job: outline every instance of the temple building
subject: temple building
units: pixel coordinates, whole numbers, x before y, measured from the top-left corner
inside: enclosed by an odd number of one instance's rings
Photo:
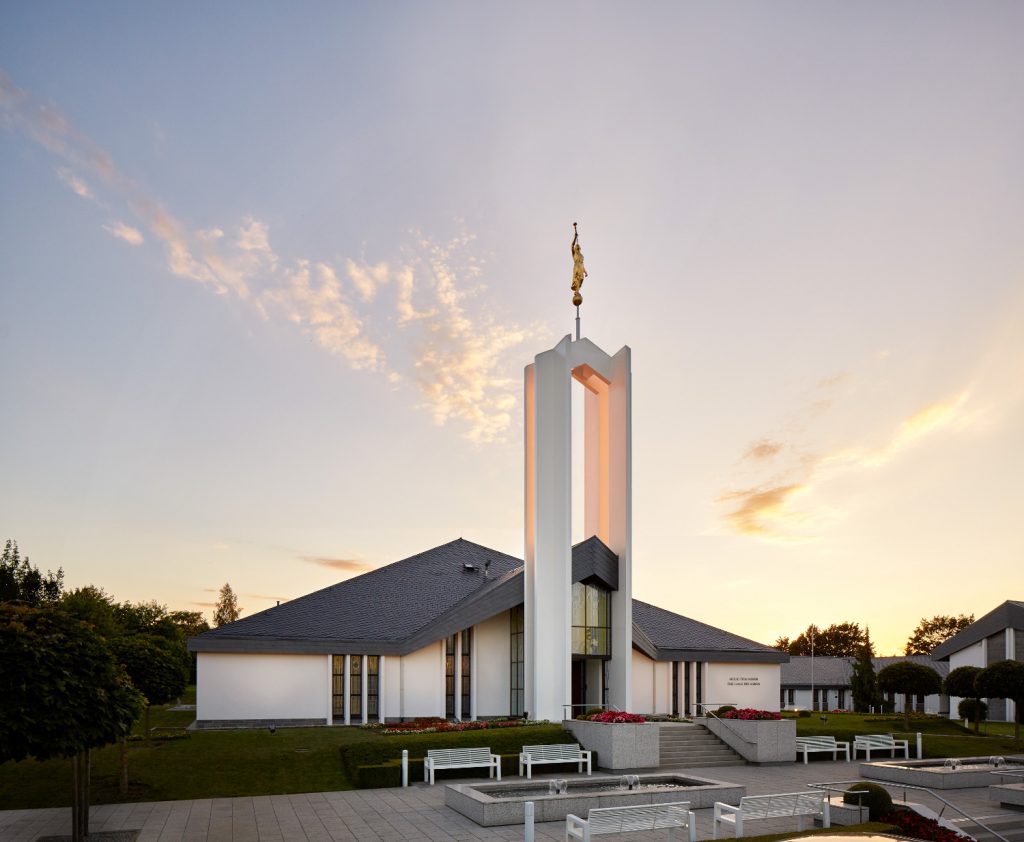
[[[790,658],[783,652],[632,598],[631,353],[627,346],[611,356],[577,332],[537,356],[525,372],[525,559],[519,559],[461,538],[197,636],[188,644],[197,655],[197,727],[362,723],[425,717],[457,719],[524,717],[557,721],[591,707],[606,706],[638,713],[689,715],[705,704],[780,709],[780,665]],[[583,500],[584,541],[572,546],[572,383],[581,384],[584,393]]]

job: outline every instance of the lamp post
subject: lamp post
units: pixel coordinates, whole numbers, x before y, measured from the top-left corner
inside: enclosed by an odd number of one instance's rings
[[[810,662],[812,707],[812,711],[817,709],[816,703],[814,681],[814,641],[815,629],[814,625],[811,625],[810,630],[810,656],[811,660]]]

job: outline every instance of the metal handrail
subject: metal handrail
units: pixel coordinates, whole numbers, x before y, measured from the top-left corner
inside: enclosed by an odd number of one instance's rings
[[[744,742],[750,745],[757,745],[756,740],[751,740],[746,737],[735,728],[729,720],[723,719],[710,709],[713,705],[717,708],[724,706],[730,706],[735,707],[735,703],[728,702],[724,703],[696,703],[696,706],[703,709],[704,716],[713,718],[733,733],[737,737]]]
[[[941,817],[947,806],[970,822],[986,831],[1004,842],[1010,842],[1005,836],[990,828],[982,822],[964,811],[959,807],[928,788],[914,785],[873,780],[870,783],[876,783],[884,787],[903,790],[903,802],[907,804],[906,790],[914,790],[926,793],[942,803],[944,808],[937,815]],[[854,780],[838,781],[806,784],[810,787],[823,789],[827,792],[840,791],[838,787],[865,782],[859,778]]]

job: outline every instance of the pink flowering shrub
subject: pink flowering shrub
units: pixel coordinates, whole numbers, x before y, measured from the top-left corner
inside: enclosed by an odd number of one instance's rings
[[[779,720],[782,718],[780,713],[771,711],[758,710],[750,708],[743,708],[730,711],[723,714],[721,718],[726,719],[736,719],[748,721],[773,720]]]
[[[624,723],[641,724],[647,721],[642,715],[629,713],[620,711],[605,711],[590,717],[591,721],[617,724]]]

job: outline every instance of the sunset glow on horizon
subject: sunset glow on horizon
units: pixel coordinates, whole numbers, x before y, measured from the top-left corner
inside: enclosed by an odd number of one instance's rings
[[[247,615],[459,537],[523,558],[523,368],[573,330],[571,240],[575,221],[586,258],[582,332],[609,352],[632,347],[634,597],[764,643],[845,620],[869,627],[879,655],[897,654],[922,616],[983,613],[1024,593],[1024,218],[1023,5],[1011,3],[582,4],[491,7],[460,3],[190,9],[113,3],[92,7],[9,6],[0,36],[0,379],[8,406],[0,416],[0,541],[12,537],[41,569],[64,567],[68,588],[94,584],[120,599],[207,612],[227,580]]]

